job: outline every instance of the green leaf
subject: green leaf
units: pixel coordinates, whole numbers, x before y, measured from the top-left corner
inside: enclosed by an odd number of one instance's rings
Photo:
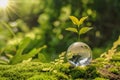
[[[37,54],[44,48],[46,48],[46,45],[44,45],[44,46],[37,49],[35,48],[30,51],[30,52],[23,55],[22,54],[20,55],[16,55],[11,59],[10,64],[14,64],[24,61],[22,60],[26,60],[30,58],[31,58]]]
[[[46,54],[40,53],[38,55],[38,59],[42,62],[48,61],[47,60],[47,59],[45,55]]]
[[[25,60],[26,60],[33,57],[34,56],[41,50],[35,48],[33,49],[28,53],[21,56],[23,57],[20,59]]]
[[[8,64],[8,62],[4,60],[0,59],[0,64]]]
[[[10,60],[10,64],[14,64],[20,61],[21,59],[22,54],[24,49],[27,47],[31,40],[31,39],[27,37],[25,38],[20,42],[19,47],[17,51],[15,56]]]
[[[79,34],[84,34],[93,28],[91,27],[84,27],[80,29]]]
[[[89,17],[87,16],[85,17],[83,17],[79,20],[78,25],[79,25],[83,24],[84,20],[85,20]]]
[[[11,60],[13,60],[11,64],[15,64],[23,61],[24,60],[26,60],[33,57],[33,55],[34,57],[36,53],[37,55],[38,51],[37,49],[33,49],[27,54],[25,54],[20,56],[16,56],[16,57]]]
[[[73,32],[78,33],[77,29],[76,28],[72,28],[70,27],[65,29],[68,31],[69,31]]]
[[[28,59],[36,55],[37,54],[43,49],[47,47],[45,44],[44,46],[37,49],[35,48],[31,50],[28,54],[24,54],[22,57],[23,61],[24,60]]]
[[[23,50],[27,47],[31,40],[31,39],[27,37],[25,38],[21,41],[19,45],[19,49],[17,51],[16,55],[18,55],[22,54]]]
[[[79,20],[74,16],[73,16],[68,17],[72,20],[73,24],[78,25],[79,24]]]

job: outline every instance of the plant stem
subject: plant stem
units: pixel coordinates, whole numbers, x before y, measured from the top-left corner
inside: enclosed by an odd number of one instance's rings
[[[78,25],[77,27],[78,35],[78,41],[80,41],[80,37],[79,30],[80,29]]]
[[[78,33],[78,41],[80,41],[80,35]]]

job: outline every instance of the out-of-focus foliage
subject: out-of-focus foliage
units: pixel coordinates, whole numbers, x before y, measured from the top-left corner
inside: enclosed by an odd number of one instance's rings
[[[66,50],[69,45],[75,41],[76,41],[76,36],[78,35],[71,33],[69,33],[64,29],[71,26],[72,24],[70,21],[69,16],[72,15],[76,16],[76,17],[80,18],[84,16],[88,16],[88,18],[86,22],[85,23],[86,26],[89,26],[94,28],[89,34],[85,34],[81,36],[81,40],[85,42],[91,46],[93,50],[94,56],[94,58],[99,57],[100,53],[112,46],[112,42],[116,40],[119,35],[120,31],[119,25],[120,26],[119,20],[120,22],[120,1],[118,0],[75,0],[77,1],[69,0],[20,0],[9,0],[12,2],[11,3],[10,7],[6,10],[4,10],[0,9],[0,56],[7,56],[11,57],[11,55],[15,55],[17,53],[18,47],[21,43],[21,40],[24,40],[25,37],[29,37],[31,40],[30,44],[28,46],[25,50],[26,54],[31,50],[34,48],[39,48],[45,45],[48,47],[41,52],[36,56],[41,60],[37,60],[35,61],[40,61],[42,60],[46,62],[50,61],[52,59],[56,58],[57,55],[62,52]],[[11,34],[7,27],[1,22],[5,22],[12,30],[15,34],[15,37]]]
[[[107,51],[109,52],[105,52],[105,53],[101,55],[101,57],[105,57],[107,61],[108,60],[112,60],[110,59],[115,60],[113,59],[120,61],[120,52],[119,48],[120,42],[120,35],[118,39],[118,40],[113,43],[113,47],[109,50]]]

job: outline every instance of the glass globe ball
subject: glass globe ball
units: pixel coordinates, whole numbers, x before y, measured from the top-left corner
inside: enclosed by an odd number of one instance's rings
[[[73,65],[74,66],[84,66],[89,64],[92,59],[92,52],[89,46],[86,44],[82,42],[76,42],[72,44],[68,47],[68,48],[66,56],[69,63]]]

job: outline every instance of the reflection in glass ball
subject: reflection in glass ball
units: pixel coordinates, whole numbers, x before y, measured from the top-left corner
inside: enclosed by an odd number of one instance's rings
[[[76,42],[72,44],[71,44],[68,49],[67,52],[66,56],[68,61],[70,61],[68,62],[74,66],[84,66],[89,64],[92,59],[92,52],[89,46],[86,44],[82,42]]]

